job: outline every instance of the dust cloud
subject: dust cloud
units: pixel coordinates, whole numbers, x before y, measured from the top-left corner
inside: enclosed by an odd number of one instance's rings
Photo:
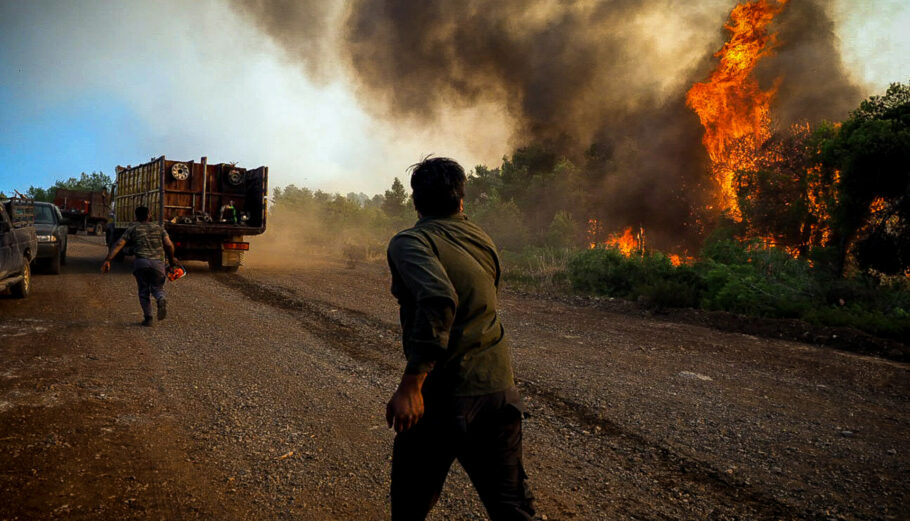
[[[267,229],[264,234],[249,238],[250,250],[245,253],[243,263],[245,267],[273,269],[300,269],[320,267],[338,262],[339,256],[350,268],[361,262],[375,262],[385,259],[386,244],[395,232],[405,227],[405,223],[369,222],[360,222],[353,220],[332,223],[332,217],[318,214],[307,207],[288,205],[269,208]]]

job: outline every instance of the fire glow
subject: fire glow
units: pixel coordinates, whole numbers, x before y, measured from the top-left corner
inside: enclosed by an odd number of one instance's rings
[[[711,173],[716,185],[715,206],[707,209],[719,209],[740,223],[742,219],[735,182],[737,171],[752,170],[763,160],[768,160],[775,151],[761,149],[772,136],[771,104],[777,91],[777,83],[766,91],[761,88],[753,73],[761,59],[771,54],[777,42],[775,33],[771,31],[771,24],[789,0],[748,0],[740,3],[731,11],[729,19],[724,27],[730,34],[729,38],[715,55],[719,62],[706,81],[693,84],[686,95],[687,105],[697,114],[704,129],[703,142],[711,162]],[[602,225],[594,218],[589,223],[590,247],[614,248],[627,257],[645,255],[644,229],[640,227],[636,234],[630,226],[621,233],[609,234],[605,240],[597,241],[603,235]],[[808,196],[813,213],[823,215],[828,211],[818,186],[811,186]],[[675,254],[666,254],[675,266],[693,261]],[[827,238],[827,230],[811,230],[810,236],[824,238],[813,242],[820,243]],[[775,245],[777,241],[772,237],[755,237],[766,247]],[[795,257],[800,254],[796,249],[790,248],[787,252]],[[808,133],[811,129],[807,126],[802,131]]]
[[[712,172],[718,187],[717,204],[735,220],[741,219],[734,183],[734,174],[739,170],[753,166],[757,150],[771,136],[770,121],[770,106],[777,87],[762,91],[752,72],[760,60],[771,53],[776,41],[775,33],[769,32],[769,26],[775,17],[783,8],[787,0],[755,0],[736,5],[724,27],[730,32],[730,38],[715,55],[720,62],[707,81],[694,84],[687,94],[687,105],[696,112],[705,130],[703,141],[712,163]]]
[[[636,234],[632,227],[628,227],[621,233],[611,234],[603,241],[598,244],[597,239],[601,231],[599,222],[595,219],[590,219],[588,225],[588,232],[592,242],[588,242],[591,250],[601,246],[606,249],[614,249],[620,252],[625,257],[630,258],[634,256],[643,257],[646,251],[645,244],[645,234],[644,230],[641,226]],[[694,259],[688,258],[684,259],[680,255],[665,253],[673,266],[680,266],[685,260],[686,264]]]

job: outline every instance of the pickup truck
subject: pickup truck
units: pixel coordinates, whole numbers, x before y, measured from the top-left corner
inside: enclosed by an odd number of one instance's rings
[[[38,239],[38,251],[36,257],[36,263],[46,263],[48,271],[52,274],[59,274],[61,270],[61,265],[66,263],[67,243],[68,234],[67,221],[55,205],[45,202],[35,202],[34,222]]]
[[[37,254],[38,248],[36,229],[34,225],[34,203],[30,200],[17,198],[4,201],[0,205],[0,291],[11,291],[14,296],[24,298],[29,294],[31,287],[31,264]]]

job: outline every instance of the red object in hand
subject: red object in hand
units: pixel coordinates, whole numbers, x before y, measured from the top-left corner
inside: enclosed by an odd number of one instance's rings
[[[169,281],[174,281],[186,275],[186,270],[181,266],[171,266],[167,272],[167,277]]]

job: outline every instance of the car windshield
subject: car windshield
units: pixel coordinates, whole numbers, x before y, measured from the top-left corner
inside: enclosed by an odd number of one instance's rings
[[[41,205],[35,205],[35,222],[38,224],[55,224],[53,212],[53,208],[51,206]]]

